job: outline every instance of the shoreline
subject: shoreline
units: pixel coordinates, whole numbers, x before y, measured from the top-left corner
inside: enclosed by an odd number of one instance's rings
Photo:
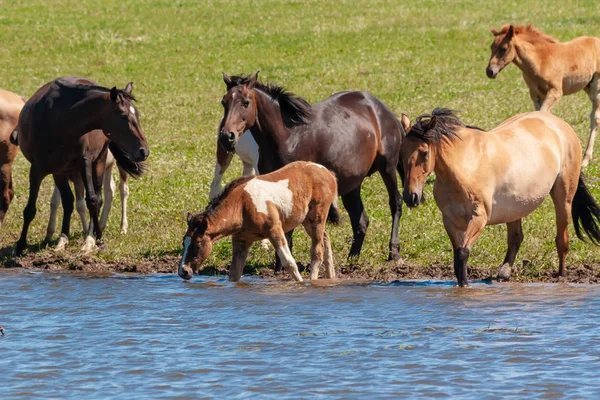
[[[115,273],[127,273],[146,274],[163,273],[176,274],[181,256],[170,255],[152,259],[145,259],[137,261],[104,261],[93,256],[84,256],[70,257],[65,255],[45,254],[30,254],[20,258],[3,260],[0,268],[7,269],[21,268],[25,270],[58,271],[68,272],[69,271],[103,275]],[[451,265],[440,265],[420,266],[402,263],[385,262],[378,266],[344,264],[336,266],[337,280],[355,280],[379,282],[387,282],[409,280],[440,280],[455,281],[454,271]],[[514,267],[510,282],[531,283],[561,283],[600,284],[600,264],[578,264],[567,266],[565,278],[556,276],[557,271],[553,269],[536,270],[527,263]],[[469,281],[496,281],[495,277],[499,267],[489,267],[471,266],[469,270]],[[255,275],[271,279],[289,280],[287,273],[277,273],[268,266],[246,266],[245,275]],[[227,267],[206,265],[197,273],[201,275],[227,275]],[[305,271],[308,266],[298,263],[301,272]],[[308,277],[305,272],[303,277]]]

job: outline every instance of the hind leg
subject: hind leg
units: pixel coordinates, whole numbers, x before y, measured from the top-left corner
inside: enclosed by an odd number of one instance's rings
[[[53,192],[50,203],[50,212],[48,224],[46,234],[45,241],[48,242],[52,240],[52,237],[56,229],[56,221],[58,208],[61,201],[61,197],[59,189],[55,185]]]
[[[36,213],[36,203],[39,192],[40,185],[45,175],[39,174],[36,168],[32,165],[29,172],[29,196],[27,204],[23,212],[24,222],[20,237],[16,245],[16,255],[21,256],[27,245],[27,235],[30,224],[35,217]]]
[[[396,174],[396,165],[393,164],[395,161],[397,165],[397,160],[392,160],[392,164],[388,163],[386,169],[380,171],[388,193],[389,201],[389,205],[392,217],[392,228],[389,247],[388,261],[396,261],[401,260],[399,252],[399,240],[398,235],[399,221],[402,214],[402,202],[400,194],[398,190],[398,186]]]
[[[353,242],[348,257],[349,260],[356,262],[359,257],[369,223],[368,217],[366,213],[360,196],[361,189],[360,187],[342,196],[342,201],[349,214],[353,231]]]
[[[505,258],[498,274],[498,279],[503,280],[509,280],[512,272],[512,267],[519,249],[523,240],[522,224],[522,220],[520,219],[507,224],[507,233],[508,249]]]
[[[100,218],[99,223],[101,230],[104,230],[107,224],[108,219],[113,200],[116,187],[112,173],[113,164],[109,163],[107,159],[107,162],[104,173],[103,177],[103,181],[104,203],[102,209]]]
[[[83,237],[86,237],[88,233],[88,227],[87,216],[88,210],[84,199],[85,195],[85,191],[83,182],[80,174],[75,174],[71,177],[74,185],[75,195],[75,207],[78,214],[79,215],[82,228],[82,233]]]
[[[293,229],[290,231],[285,233],[285,237],[290,251],[291,253],[293,246]],[[282,271],[283,267],[282,261],[280,256],[278,252],[276,252],[276,256],[275,271],[278,272]],[[262,247],[262,243],[261,241],[261,245]]]
[[[559,261],[559,276],[565,276],[565,263],[569,250],[568,225],[570,220],[572,205],[572,200],[577,187],[577,180],[573,180],[574,184],[568,185],[566,184],[559,178],[555,183],[550,193],[555,208],[557,232],[555,239]]]
[[[592,108],[590,116],[590,130],[588,142],[582,163],[582,167],[586,167],[592,159],[595,139],[597,134],[598,126],[600,123],[600,78],[597,74],[593,79],[589,86],[584,89],[588,95],[592,103]]]
[[[269,234],[269,239],[276,250],[277,254],[281,260],[283,265],[291,276],[298,282],[302,282],[303,280],[300,274],[287,242],[286,237],[280,225],[272,228]]]
[[[336,279],[335,266],[334,267],[333,255],[330,240],[328,235],[326,231],[323,232],[324,254],[324,261],[326,277],[328,279]]]
[[[314,209],[309,212],[303,224],[303,225],[307,233],[311,238],[312,243],[311,248],[311,256],[310,279],[314,280],[318,279],[320,267],[323,261],[324,251],[324,245],[323,241],[325,220],[326,220],[328,209],[318,210]]]

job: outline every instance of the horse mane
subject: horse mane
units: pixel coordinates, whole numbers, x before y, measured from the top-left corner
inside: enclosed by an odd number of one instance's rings
[[[270,83],[266,84],[256,81],[255,88],[260,90],[269,96],[273,101],[277,101],[279,104],[283,121],[286,127],[290,128],[309,123],[313,115],[312,106],[304,99],[292,93],[287,91],[284,87]],[[231,76],[232,87],[247,84],[251,81],[252,75],[244,76]]]
[[[75,83],[70,81],[63,78],[55,79],[55,82],[59,87],[79,91],[88,91],[92,90],[108,93],[112,90],[102,86],[91,84],[79,83]],[[137,100],[131,93],[127,92],[123,89],[117,89],[117,96],[119,96],[123,99],[127,100],[130,102]]]
[[[256,176],[245,176],[236,179],[227,184],[223,190],[213,199],[209,203],[201,215],[208,216],[214,213],[217,208],[228,195],[236,188],[254,178]]]
[[[426,143],[439,144],[442,138],[446,138],[452,140],[459,138],[457,131],[467,126],[454,114],[454,111],[444,108],[435,108],[431,114],[423,114],[416,118],[416,121],[407,134],[406,138],[415,138]]]
[[[551,36],[544,33],[535,27],[531,24],[526,26],[522,25],[513,25],[514,34],[520,35],[522,39],[530,43],[534,44],[542,42],[549,43],[559,43],[559,41]],[[501,28],[500,33],[505,34],[508,30],[511,25],[506,25]]]

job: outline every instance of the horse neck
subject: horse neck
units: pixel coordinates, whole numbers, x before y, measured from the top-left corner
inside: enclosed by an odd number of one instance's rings
[[[456,151],[458,150],[455,143],[448,139],[442,138],[435,149],[435,160],[434,171],[436,175],[436,184],[452,182],[460,184],[460,180],[459,178],[463,172],[462,167],[454,162],[460,156],[461,151]]]
[[[76,135],[81,136],[86,134],[93,130],[99,129],[104,131],[106,118],[104,118],[104,111],[110,102],[109,95],[110,94],[98,91],[90,90],[83,95],[81,99],[76,102],[70,107],[68,114],[70,119],[73,116],[77,116],[79,123],[74,126]]]
[[[544,50],[541,48],[547,46],[548,43],[543,43],[535,44],[516,38],[512,39],[516,42],[514,43],[516,54],[513,63],[526,75],[533,77],[539,75],[540,59],[539,52]]]
[[[258,145],[259,149],[259,160],[258,167],[261,174],[271,172],[283,166],[282,155],[287,154],[286,143],[289,138],[290,132],[284,125],[279,105],[275,102],[267,95],[259,90],[255,90],[257,105],[257,120],[255,124],[251,129],[252,134]]]
[[[206,234],[208,234],[212,241],[215,241],[223,237],[234,234],[242,229],[242,201],[235,195],[235,200],[230,196],[223,200],[207,217],[208,224]]]

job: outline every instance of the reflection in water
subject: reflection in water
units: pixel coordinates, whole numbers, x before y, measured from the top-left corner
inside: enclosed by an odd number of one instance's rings
[[[449,396],[454,397],[547,397],[556,396],[591,397],[600,392],[595,363],[600,360],[600,288],[593,286],[559,285],[508,285],[477,283],[470,288],[455,288],[450,282],[397,282],[385,285],[362,282],[325,282],[299,284],[244,277],[244,283],[230,283],[223,279],[200,277],[186,283],[175,275],[144,276],[34,273],[0,270],[0,323],[6,332],[0,341],[2,394],[43,397],[128,398],[189,396],[234,397],[305,397],[326,396],[349,398]]]

